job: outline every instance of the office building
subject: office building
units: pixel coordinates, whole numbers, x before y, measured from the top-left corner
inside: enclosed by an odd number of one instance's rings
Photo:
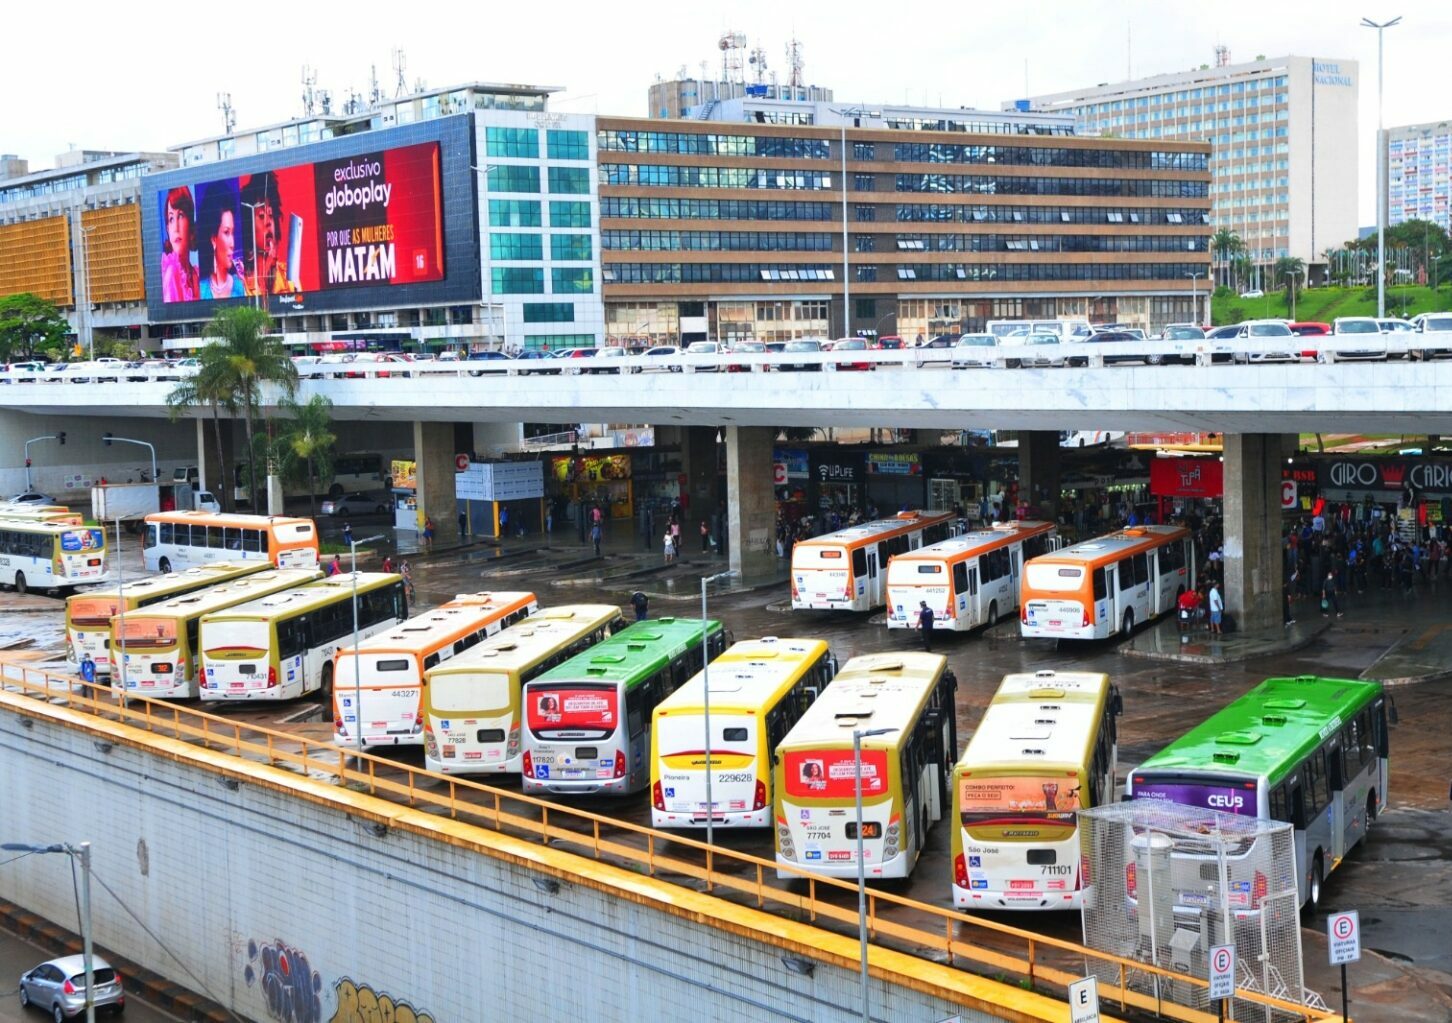
[[[1449,201],[1452,185],[1449,181],[1449,164],[1452,160],[1452,120],[1388,128],[1386,132],[1387,200],[1387,225],[1393,226],[1412,219],[1428,221],[1452,231],[1452,205]]]
[[[1357,237],[1357,105],[1359,70],[1356,60],[1289,56],[1232,65],[1224,48],[1219,49],[1215,66],[1040,95],[1003,104],[1004,108],[1072,113],[1080,133],[1127,139],[1207,141],[1212,144],[1212,226],[1238,234],[1253,264],[1264,269],[1282,255],[1301,258],[1315,278],[1324,273],[1327,252]]]

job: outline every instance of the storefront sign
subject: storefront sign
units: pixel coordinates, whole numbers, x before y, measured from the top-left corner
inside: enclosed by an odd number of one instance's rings
[[[629,479],[633,471],[630,455],[622,454],[594,456],[558,456],[551,459],[551,476],[560,483],[590,483],[604,481]]]
[[[1359,459],[1327,459],[1316,463],[1317,483],[1325,497],[1335,500],[1358,499],[1363,496],[1372,496],[1374,500],[1394,500],[1409,490],[1419,498],[1439,497],[1452,495],[1452,459],[1363,458]]]
[[[813,451],[811,455],[811,478],[819,483],[839,483],[854,484],[859,482],[863,474],[863,462],[861,456],[854,457],[846,457],[830,451],[822,452]]]
[[[1158,458],[1150,462],[1150,492],[1157,496],[1191,498],[1217,498],[1223,496],[1223,463],[1217,458]]]
[[[920,475],[923,469],[917,453],[900,453],[878,452],[867,454],[866,468],[868,475]]]
[[[808,479],[810,475],[808,452],[804,449],[786,449],[778,448],[773,450],[773,462],[784,466],[786,479]]]

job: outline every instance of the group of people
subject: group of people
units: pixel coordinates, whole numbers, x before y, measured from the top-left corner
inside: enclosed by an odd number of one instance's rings
[[[1425,536],[1402,537],[1388,516],[1365,517],[1360,506],[1349,505],[1323,509],[1319,514],[1303,517],[1289,528],[1284,539],[1286,618],[1293,621],[1292,604],[1306,596],[1320,601],[1319,610],[1324,616],[1344,615],[1344,598],[1373,589],[1396,590],[1406,599],[1414,598],[1420,587],[1436,590],[1452,571],[1452,534],[1446,524],[1431,528]]]

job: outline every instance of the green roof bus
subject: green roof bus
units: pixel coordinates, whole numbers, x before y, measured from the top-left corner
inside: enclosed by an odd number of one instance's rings
[[[1130,774],[1125,798],[1168,801],[1200,808],[1290,823],[1294,830],[1299,903],[1313,910],[1319,905],[1323,879],[1365,835],[1370,823],[1386,808],[1389,760],[1386,699],[1380,682],[1301,676],[1268,679],[1150,758]],[[1254,911],[1267,893],[1267,879],[1258,872],[1246,885],[1232,890],[1231,907]],[[1133,898],[1135,886],[1131,873],[1126,882]]]
[[[649,748],[654,707],[703,667],[703,620],[666,618],[638,622],[523,685],[524,731],[522,770],[524,792],[578,795],[599,794],[623,795],[645,790],[650,780]],[[710,659],[722,654],[729,640],[719,621],[704,622]]]

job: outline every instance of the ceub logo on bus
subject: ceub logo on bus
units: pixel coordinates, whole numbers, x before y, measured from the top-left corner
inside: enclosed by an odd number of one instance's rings
[[[1207,799],[1207,804],[1210,808],[1238,810],[1244,807],[1244,800],[1241,795],[1212,794]]]

